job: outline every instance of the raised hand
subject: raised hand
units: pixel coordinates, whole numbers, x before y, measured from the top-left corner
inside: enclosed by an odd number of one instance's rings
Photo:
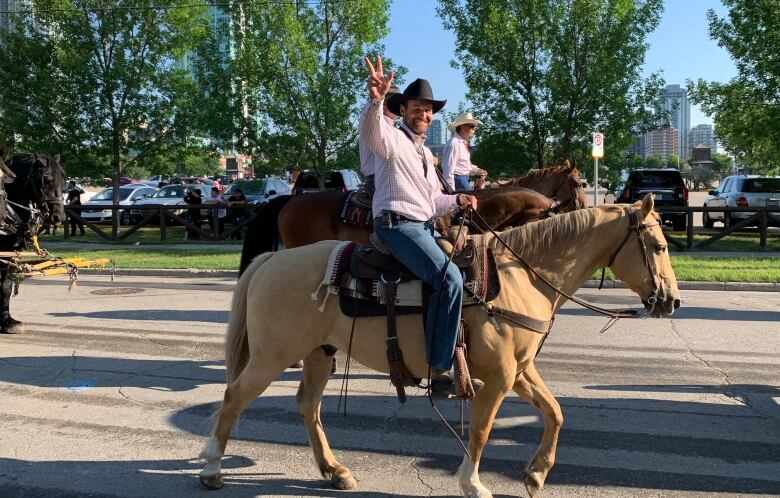
[[[369,74],[368,87],[369,95],[370,99],[376,101],[384,99],[391,86],[394,75],[394,71],[390,71],[386,76],[384,73],[381,56],[377,54],[376,63],[376,67],[368,57],[363,57]]]

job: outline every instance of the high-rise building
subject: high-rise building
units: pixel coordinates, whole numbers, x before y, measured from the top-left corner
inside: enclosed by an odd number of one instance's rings
[[[678,131],[674,128],[666,127],[652,130],[648,132],[644,135],[645,145],[645,153],[644,157],[655,156],[659,156],[666,160],[672,155],[677,155],[679,150],[678,141]]]
[[[11,12],[16,12],[24,7],[24,0],[0,0],[0,31],[9,31],[14,29],[14,24]]]
[[[691,150],[689,153],[696,147],[699,145],[703,145],[709,148],[712,153],[717,152],[717,139],[716,139],[713,126],[708,124],[700,124],[690,129],[688,137],[688,143]]]
[[[433,145],[440,145],[445,143],[445,138],[444,129],[442,123],[440,119],[433,119],[430,126],[426,132],[426,137],[425,145],[429,147]]]
[[[690,157],[691,152],[688,142],[688,131],[690,128],[690,103],[687,96],[687,90],[675,84],[666,86],[664,92],[664,110],[668,112],[669,125],[677,131],[677,150],[675,153],[683,161]]]

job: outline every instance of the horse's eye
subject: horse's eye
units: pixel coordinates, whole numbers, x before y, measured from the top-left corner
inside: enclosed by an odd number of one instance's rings
[[[667,246],[666,245],[662,245],[658,244],[660,245],[656,245],[655,252],[658,254],[662,254],[666,252],[667,248]]]

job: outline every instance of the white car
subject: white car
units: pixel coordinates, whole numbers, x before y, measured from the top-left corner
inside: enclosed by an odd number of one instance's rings
[[[131,224],[131,218],[129,208],[135,201],[155,194],[156,189],[142,184],[130,184],[119,187],[119,205],[127,208],[119,211],[119,223],[123,225],[127,225]],[[113,188],[106,188],[94,195],[88,200],[81,204],[85,206],[102,206],[111,205],[113,201]],[[103,209],[89,210],[85,209],[80,212],[83,219],[94,222],[112,219],[112,209]]]
[[[203,184],[177,184],[163,187],[152,196],[135,201],[130,211],[133,222],[137,222],[148,216],[158,213],[158,209],[143,207],[149,205],[181,205],[183,207],[172,212],[178,215],[183,214],[186,208],[186,204],[184,201],[184,196],[189,189],[198,189],[201,193],[201,198],[205,201],[210,195],[211,186]]]
[[[735,175],[724,178],[716,190],[710,191],[704,201],[703,207],[740,207],[763,206],[780,206],[780,176],[772,177],[764,177],[756,175]],[[703,212],[703,223],[705,227],[712,228],[715,221],[722,221],[725,227],[752,216],[755,212]],[[772,221],[770,217],[769,224],[778,224]]]

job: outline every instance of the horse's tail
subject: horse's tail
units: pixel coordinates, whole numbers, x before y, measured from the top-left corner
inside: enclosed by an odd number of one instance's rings
[[[253,275],[259,267],[267,261],[274,254],[266,253],[256,258],[252,271],[245,274],[240,278],[233,295],[228,328],[226,336],[225,347],[226,381],[228,385],[234,381],[245,367],[249,359],[249,354],[247,330],[247,300],[248,288]]]
[[[275,250],[280,238],[280,234],[278,226],[278,217],[281,210],[293,196],[287,195],[283,195],[273,199],[261,208],[254,220],[248,224],[245,238],[243,244],[240,262],[239,275],[242,275],[251,262],[257,255]]]

